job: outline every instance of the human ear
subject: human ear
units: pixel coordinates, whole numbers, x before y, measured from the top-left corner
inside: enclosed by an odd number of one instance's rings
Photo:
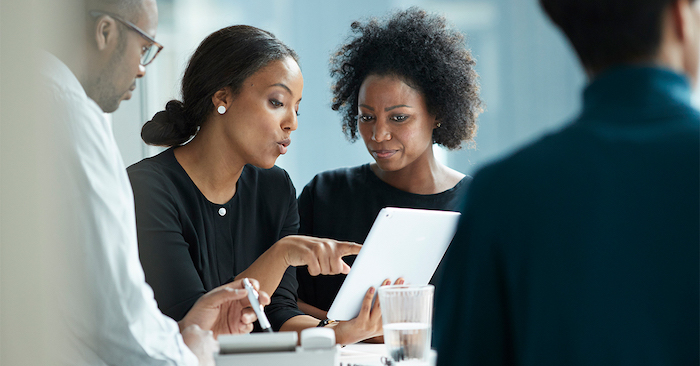
[[[215,110],[219,110],[219,108],[223,106],[224,108],[224,112],[229,109],[232,99],[231,90],[228,86],[217,91],[212,97],[212,102]],[[219,114],[223,114],[219,111]]]
[[[118,28],[115,20],[108,16],[101,16],[98,20],[95,27],[95,38],[96,46],[99,51],[102,51],[113,46],[116,46],[119,36]]]
[[[673,21],[673,30],[677,38],[683,43],[691,41],[696,37],[697,29],[699,25],[693,13],[693,4],[688,0],[676,0],[670,6],[670,14]]]

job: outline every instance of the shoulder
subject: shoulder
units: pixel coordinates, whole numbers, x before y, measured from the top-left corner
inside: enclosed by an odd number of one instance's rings
[[[488,163],[474,174],[473,179],[467,175],[460,183],[466,191],[468,186],[468,201],[479,201],[483,199],[485,203],[490,202],[494,205],[501,201],[505,204],[523,196],[523,192],[529,189],[528,187],[542,187],[541,183],[551,178],[551,172],[558,172],[566,167],[571,168],[570,154],[564,150],[571,148],[570,144],[572,131],[568,127],[558,131],[550,133],[522,147],[506,156]]]
[[[152,157],[146,158],[128,167],[127,172],[135,194],[137,194],[142,191],[151,192],[160,188],[173,185],[173,182],[180,181],[187,178],[183,170],[182,174],[169,158],[172,154],[172,150],[166,150]]]
[[[360,184],[366,183],[368,174],[370,171],[369,164],[353,167],[347,167],[330,170],[317,174],[307,185],[308,189],[321,190],[325,190],[329,189],[338,190],[347,188],[356,187]]]
[[[168,167],[165,155],[172,152],[167,150],[151,157],[145,158],[138,162],[133,164],[126,169],[130,177],[153,176],[163,176]]]

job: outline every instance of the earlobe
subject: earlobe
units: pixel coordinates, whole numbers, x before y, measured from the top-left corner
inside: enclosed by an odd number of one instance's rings
[[[212,101],[214,108],[219,114],[223,115],[229,107],[231,102],[230,97],[231,99],[231,93],[229,87],[225,87],[215,93],[212,97]]]

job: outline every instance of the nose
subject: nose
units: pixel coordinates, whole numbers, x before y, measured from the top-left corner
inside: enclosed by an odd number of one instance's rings
[[[296,110],[292,108],[290,108],[290,115],[286,118],[284,119],[283,124],[282,126],[285,131],[290,131],[288,132],[295,131],[298,127],[298,118]]]
[[[374,125],[372,137],[372,141],[379,142],[387,141],[391,139],[391,134],[389,129],[386,123],[378,120]]]
[[[136,76],[136,78],[142,78],[145,74],[145,66],[139,64],[138,72]]]

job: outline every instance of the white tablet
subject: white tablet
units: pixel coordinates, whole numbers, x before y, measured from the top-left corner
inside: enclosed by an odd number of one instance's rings
[[[387,277],[393,281],[402,276],[409,284],[424,285],[429,282],[452,239],[455,233],[460,214],[459,212],[387,207],[380,211],[352,267],[328,312],[328,318],[336,320],[349,320],[355,318],[359,313],[365,293],[372,286],[378,288]]]

